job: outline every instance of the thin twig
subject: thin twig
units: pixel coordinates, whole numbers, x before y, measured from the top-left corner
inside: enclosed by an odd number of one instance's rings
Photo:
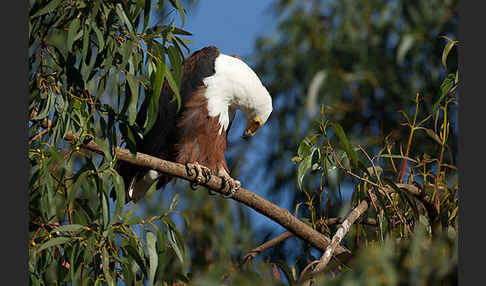
[[[326,250],[321,257],[319,262],[311,273],[311,275],[308,279],[304,285],[310,284],[310,278],[323,271],[329,262],[332,257],[333,253],[337,248],[344,237],[348,232],[350,228],[354,223],[369,207],[369,203],[367,199],[362,201],[357,207],[353,209],[338,229],[333,237],[331,242],[326,249]]]
[[[246,263],[248,261],[253,259],[261,253],[281,243],[289,238],[295,236],[290,232],[284,232],[284,233],[270,240],[251,250],[247,253],[243,259],[243,263],[242,264]]]
[[[36,140],[45,134],[49,131],[49,128],[45,128],[47,129],[44,129],[39,132],[35,135],[30,138],[28,144],[30,145]]]

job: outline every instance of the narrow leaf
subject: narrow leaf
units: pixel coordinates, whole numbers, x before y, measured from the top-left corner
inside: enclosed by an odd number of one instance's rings
[[[68,224],[70,225],[66,225],[60,226],[54,229],[52,232],[76,232],[83,229],[84,226],[79,224]]]
[[[135,248],[131,245],[127,245],[125,248],[125,249],[130,256],[135,260],[140,268],[144,274],[145,275],[147,275],[147,271],[146,266],[142,257]]]
[[[307,155],[300,163],[298,167],[297,174],[297,181],[299,189],[303,190],[302,189],[302,182],[305,175],[307,171],[311,166],[312,157],[311,155]]]
[[[83,26],[83,61],[86,62],[87,62],[87,56],[89,44],[89,37],[91,30],[85,23]]]
[[[133,74],[129,73],[127,73],[127,77],[126,77],[131,93],[130,102],[128,108],[128,121],[131,126],[135,123],[137,112],[137,108],[139,93],[138,82],[136,78]]]
[[[447,65],[446,63],[448,55],[452,49],[453,47],[457,42],[458,41],[449,41],[446,45],[443,51],[442,58],[442,64],[445,69],[447,69]]]
[[[178,110],[180,110],[181,106],[181,99],[179,91],[179,87],[173,77],[171,72],[166,64],[164,62],[164,74],[169,84],[169,85],[174,93],[174,97],[176,98],[178,106]]]
[[[185,19],[184,10],[183,10],[179,0],[169,0],[169,1],[172,5],[173,6],[177,8],[179,12],[181,18],[182,24],[183,27]]]
[[[68,237],[57,237],[52,239],[51,239],[46,242],[40,246],[37,250],[39,252],[50,247],[63,244],[73,239],[74,238]]]
[[[93,28],[95,33],[98,40],[98,52],[100,52],[104,49],[105,43],[104,39],[103,34],[100,30],[97,25],[93,25]]]
[[[151,0],[145,0],[144,15],[143,32],[146,29],[149,23],[151,10]]]
[[[439,144],[442,145],[442,143],[439,137],[433,130],[426,128],[420,128],[423,129],[426,133],[426,134]]]
[[[76,18],[72,20],[69,26],[69,29],[67,37],[67,49],[70,53],[72,50],[72,46],[77,34],[80,27],[80,20],[77,18]]]
[[[407,156],[392,154],[384,154],[380,156],[386,158],[404,159],[405,159],[412,162],[417,163],[417,161]]]
[[[103,248],[102,261],[103,261],[102,266],[105,279],[108,283],[109,286],[115,286],[115,283],[111,274],[110,275],[109,267],[110,269],[109,262],[109,255],[106,247]]]
[[[181,247],[179,245],[177,238],[176,232],[171,228],[169,228],[168,231],[169,243],[172,248],[176,254],[178,258],[183,265],[184,261],[184,260]]]
[[[133,28],[132,24],[125,13],[120,3],[119,2],[116,6],[116,12],[121,21],[125,24],[130,34],[130,37],[134,40],[136,40],[136,35]]]
[[[350,159],[353,167],[357,167],[358,163],[358,159],[354,149],[353,147],[347,138],[342,127],[338,123],[334,122],[330,124],[332,125],[331,126],[338,137],[340,141],[344,146],[344,149],[347,155]]]
[[[31,18],[34,18],[51,12],[55,10],[59,5],[62,1],[63,0],[53,0],[43,8],[39,10],[33,15],[32,14]]]
[[[154,285],[154,281],[157,268],[158,264],[158,257],[156,247],[156,237],[152,232],[148,231],[146,234],[147,246],[147,248],[149,256],[149,285]]]
[[[454,84],[455,76],[455,74],[453,73],[449,73],[447,77],[442,83],[440,89],[441,87],[441,94],[439,98],[435,103],[433,106],[433,110],[432,113],[436,113],[435,112],[438,108],[440,104],[440,103],[449,93]]]
[[[107,195],[106,196],[105,192],[101,192],[100,197],[101,195],[101,202],[102,216],[104,228],[105,228],[108,226],[109,220],[109,207]]]
[[[149,99],[149,102],[147,116],[144,126],[144,136],[149,132],[156,120],[158,115],[159,104],[159,100],[164,80],[164,67],[165,63],[158,64],[156,69],[153,83],[154,87],[153,91]]]
[[[125,199],[126,195],[125,192],[125,188],[123,180],[118,174],[114,174],[114,187],[116,194],[116,202],[115,211],[112,219],[113,221],[118,219],[121,215],[125,204]]]
[[[296,282],[291,270],[291,268],[283,261],[277,261],[273,263],[278,266],[283,272],[287,279],[289,283],[290,286],[295,285]]]

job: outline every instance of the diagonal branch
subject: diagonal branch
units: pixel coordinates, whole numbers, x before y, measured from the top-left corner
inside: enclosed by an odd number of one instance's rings
[[[281,243],[289,238],[295,236],[290,232],[285,232],[280,235],[272,239],[249,251],[245,256],[243,260],[243,264],[259,255],[261,253]]]
[[[294,216],[286,209],[280,207],[246,189],[241,187],[231,198],[253,209],[278,223],[296,236],[308,242],[314,247],[321,251],[325,251],[326,247],[330,244],[331,240]],[[137,152],[135,155],[125,148],[116,147],[115,151],[118,159],[124,161],[140,166],[163,172],[188,181],[195,182],[197,174],[188,175],[185,166],[181,164],[164,160],[162,159]],[[222,178],[213,175],[209,181],[199,184],[223,195],[230,195],[230,187],[222,188]],[[102,150],[93,140],[88,143],[83,145],[84,148],[97,153],[103,154]],[[72,143],[76,142],[79,136],[68,131],[63,138]],[[344,247],[338,247],[334,254],[348,253],[352,253]]]
[[[291,232],[295,235],[307,241],[319,250],[324,251],[326,247],[330,243],[330,239],[298,219],[287,210],[276,205],[246,189],[240,188],[231,198],[244,204],[275,221]],[[125,161],[141,166],[150,168],[162,172],[190,181],[194,182],[196,178],[196,174],[189,176],[184,165],[164,160],[141,153],[138,153],[134,156],[129,150],[117,147],[116,152],[119,159]],[[212,176],[209,182],[200,184],[210,189],[223,195],[230,195],[229,188],[221,189],[222,185],[222,179],[216,176]],[[92,141],[85,146],[92,151],[101,152],[101,148]],[[341,247],[335,252],[338,254],[350,251],[345,248]]]
[[[347,234],[350,228],[359,217],[368,209],[369,205],[368,200],[363,200],[357,207],[353,209],[343,222],[336,232],[327,248],[314,269],[308,277],[308,279],[323,271],[329,262],[333,254],[346,234]],[[303,285],[308,284],[307,282]],[[310,280],[305,281],[309,282]]]

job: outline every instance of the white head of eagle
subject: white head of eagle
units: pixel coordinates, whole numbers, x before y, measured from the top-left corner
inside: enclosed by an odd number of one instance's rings
[[[246,137],[254,135],[257,129],[266,122],[272,111],[272,100],[269,93],[253,70],[239,58],[223,54],[219,54],[215,61],[215,73],[208,77],[204,78],[203,82],[207,87],[205,95],[208,100],[208,108],[209,116],[218,117],[221,125],[220,135],[223,130],[227,130],[230,122],[233,118],[235,110],[239,109],[244,112],[248,120],[244,135]]]
[[[196,163],[207,167],[214,174],[230,179],[228,167],[224,155],[226,148],[226,137],[237,109],[244,112],[247,118],[247,124],[242,138],[251,137],[268,119],[272,111],[272,100],[270,94],[254,71],[237,56],[231,56],[220,53],[217,48],[210,46],[195,52],[185,60],[182,66],[182,78],[180,91],[182,103],[182,108],[178,111],[176,102],[171,100],[173,93],[166,80],[164,83],[159,101],[158,117],[150,131],[142,137],[136,138],[136,147],[138,152],[144,153],[181,164]],[[157,187],[164,187],[172,178],[168,175],[134,165],[127,162],[118,161],[117,170],[124,180],[127,187],[127,199],[137,201],[147,191],[154,182],[158,180]],[[138,113],[136,122],[139,126],[143,126],[147,115],[147,106],[145,101]]]

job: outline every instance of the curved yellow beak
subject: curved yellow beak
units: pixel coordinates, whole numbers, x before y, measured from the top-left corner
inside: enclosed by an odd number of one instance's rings
[[[262,121],[260,118],[256,117],[255,118],[249,119],[248,119],[246,128],[242,136],[244,139],[248,139],[248,138],[253,136],[260,127],[262,125]]]

